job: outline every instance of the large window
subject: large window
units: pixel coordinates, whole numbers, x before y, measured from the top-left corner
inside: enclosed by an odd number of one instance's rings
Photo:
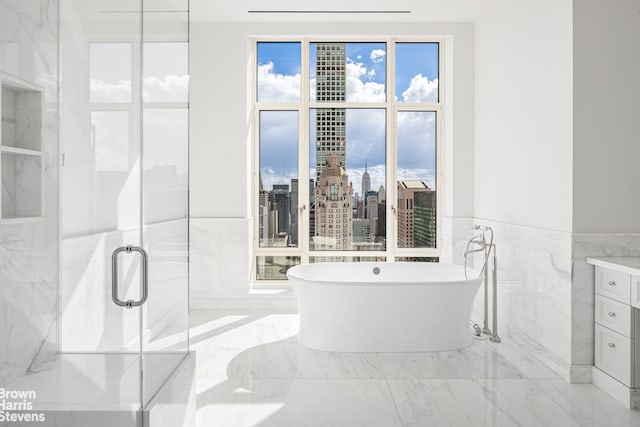
[[[440,146],[442,114],[441,95],[441,42],[437,40],[411,40],[392,38],[362,41],[305,39],[255,40],[254,157],[255,279],[266,282],[285,279],[286,270],[292,265],[327,260],[431,260],[440,256],[442,206]]]

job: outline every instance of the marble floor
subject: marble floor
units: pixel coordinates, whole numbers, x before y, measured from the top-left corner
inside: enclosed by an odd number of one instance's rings
[[[640,411],[631,411],[591,384],[569,384],[550,368],[559,362],[513,330],[503,329],[501,344],[494,344],[485,339],[475,340],[469,348],[459,351],[431,353],[335,353],[310,350],[299,345],[296,338],[299,317],[294,312],[232,311],[192,311],[191,316],[191,349],[196,351],[197,426],[259,427],[404,426],[640,426]]]
[[[158,391],[185,355],[178,353],[145,353],[144,369],[153,375],[145,375],[141,394],[140,360],[138,354],[110,353],[68,353],[58,355],[53,359],[39,366],[28,374],[17,378],[1,386],[9,390],[33,390],[37,397],[32,401],[34,410],[51,411],[118,411],[135,412],[140,408],[142,396],[146,404]]]

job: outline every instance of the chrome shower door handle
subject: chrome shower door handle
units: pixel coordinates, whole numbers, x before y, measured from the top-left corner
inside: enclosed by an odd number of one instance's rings
[[[112,255],[112,299],[115,304],[122,307],[130,308],[140,306],[146,302],[148,295],[148,257],[146,252],[143,248],[135,246],[125,246],[115,249]],[[120,299],[118,295],[118,254],[122,252],[130,253],[133,252],[137,252],[141,255],[142,261],[142,294],[140,300],[129,300],[125,301]]]

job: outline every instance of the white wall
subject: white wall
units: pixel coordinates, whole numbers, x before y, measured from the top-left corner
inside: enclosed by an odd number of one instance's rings
[[[640,2],[636,0],[583,0],[574,2],[573,10],[574,28],[574,124],[573,231],[579,233],[611,233],[640,232],[640,78],[640,51],[638,44],[640,37]]]
[[[487,4],[476,25],[475,184],[474,202],[476,218],[562,231],[571,231],[572,195],[572,67],[571,0],[519,1],[495,0]]]

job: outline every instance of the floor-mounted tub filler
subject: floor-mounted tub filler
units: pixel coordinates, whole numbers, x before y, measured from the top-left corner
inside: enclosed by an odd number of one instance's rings
[[[314,349],[341,352],[411,352],[456,350],[469,346],[472,341],[469,324],[473,302],[484,277],[475,271],[465,280],[465,267],[451,264],[399,262],[391,263],[362,262],[358,263],[322,263],[299,265],[288,270],[287,276],[297,296],[300,321],[298,339],[301,344]]]

